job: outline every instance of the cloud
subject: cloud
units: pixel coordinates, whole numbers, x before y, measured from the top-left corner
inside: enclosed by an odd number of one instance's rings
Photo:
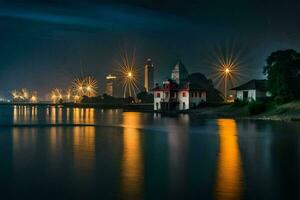
[[[52,24],[95,29],[105,29],[112,30],[117,29],[127,30],[136,29],[156,31],[169,29],[188,28],[195,28],[194,24],[187,20],[186,19],[156,11],[156,12],[142,8],[129,6],[103,5],[94,5],[96,6],[87,5],[70,9],[60,9],[47,6],[25,6],[15,5],[13,6],[1,6],[0,11],[0,17],[5,17],[26,20],[30,20]]]

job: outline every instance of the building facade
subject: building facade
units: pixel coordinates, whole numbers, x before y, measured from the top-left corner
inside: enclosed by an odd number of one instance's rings
[[[193,84],[189,84],[189,106],[190,108],[194,108],[198,107],[201,103],[206,102],[207,102],[207,91],[204,89],[198,86]]]
[[[110,96],[115,96],[115,88],[114,88],[116,83],[115,82],[117,77],[110,74],[107,76],[106,77],[106,91],[105,93]]]
[[[182,62],[178,61],[175,65],[172,71],[171,75],[171,79],[164,81],[162,86],[157,85],[153,90],[154,100],[154,111],[166,111],[170,110],[174,111],[176,110],[183,111],[198,107],[201,103],[207,101],[207,93],[206,89],[202,88],[200,83],[194,83],[190,84],[188,71]]]
[[[183,85],[178,84],[173,80],[166,80],[168,81],[164,81],[162,86],[156,85],[157,86],[153,89],[154,101],[154,111],[176,111],[174,110],[184,111],[197,106],[202,102],[206,102],[206,91],[200,88],[190,88],[189,83],[187,83]]]
[[[152,62],[151,58],[148,58],[145,65],[144,72],[144,87],[146,92],[152,91],[150,90],[154,88],[154,66]]]
[[[270,92],[267,91],[266,87],[267,81],[265,80],[253,80],[255,79],[248,81],[248,82],[237,87],[230,89],[236,91],[236,94],[235,99],[237,99],[241,101],[254,101],[269,97],[271,96]]]

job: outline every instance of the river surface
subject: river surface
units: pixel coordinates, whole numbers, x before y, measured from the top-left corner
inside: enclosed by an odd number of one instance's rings
[[[206,200],[215,199],[219,200],[234,199],[300,199],[300,122],[253,121],[228,119],[202,119],[186,115],[168,117],[150,113],[126,112],[114,109],[88,109],[53,107],[6,106],[0,106],[0,181],[1,199],[124,199],[128,200],[157,199],[201,199]]]

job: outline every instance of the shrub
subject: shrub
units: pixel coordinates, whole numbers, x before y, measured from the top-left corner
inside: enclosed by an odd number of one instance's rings
[[[266,111],[266,103],[257,101],[254,101],[250,102],[248,106],[248,110],[250,115],[256,115],[262,113]]]
[[[247,105],[247,102],[246,101],[242,101],[239,99],[235,99],[233,105],[239,107],[241,107]]]

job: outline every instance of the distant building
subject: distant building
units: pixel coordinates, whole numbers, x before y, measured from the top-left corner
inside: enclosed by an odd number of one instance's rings
[[[187,110],[198,107],[202,102],[207,102],[209,92],[211,92],[211,99],[215,100],[218,93],[213,86],[212,82],[206,78],[202,73],[196,73],[189,75],[187,70],[184,65],[181,61],[177,62],[172,71],[171,79],[164,81],[162,86],[157,84],[153,90],[154,105],[154,111],[158,111],[177,110],[182,111]]]
[[[188,82],[188,75],[189,77],[188,71],[184,65],[181,61],[178,61],[174,67],[171,74],[171,79],[175,81],[178,84],[184,84]]]
[[[236,99],[243,101],[254,101],[268,97],[272,96],[271,95],[271,93],[267,91],[266,87],[267,81],[265,80],[254,80],[255,79],[248,81],[248,82],[237,87],[230,89],[236,91]]]
[[[207,101],[207,91],[198,80],[203,80],[203,76],[206,79],[201,73],[201,78],[193,76],[191,83],[189,80],[189,76],[188,71],[184,65],[180,60],[174,67],[171,74],[171,79],[164,81],[162,86],[157,85],[153,90],[154,100],[154,110],[156,111],[177,110],[181,111],[186,110],[197,107],[201,103]]]
[[[154,110],[157,111],[178,110],[181,111],[187,110],[198,105],[202,102],[206,102],[206,91],[201,88],[191,87],[190,88],[189,83],[183,84],[179,84],[173,80],[167,80],[163,82],[163,86],[155,85],[157,86],[153,89],[154,93]]]
[[[146,62],[144,74],[144,87],[146,91],[147,92],[152,91],[150,90],[154,88],[154,66],[151,59],[152,58],[148,58]]]
[[[110,73],[107,77],[106,75],[106,91],[105,93],[110,96],[114,96],[115,95],[114,92],[115,88],[114,88],[116,83],[115,82],[117,77],[116,76],[112,76]]]

